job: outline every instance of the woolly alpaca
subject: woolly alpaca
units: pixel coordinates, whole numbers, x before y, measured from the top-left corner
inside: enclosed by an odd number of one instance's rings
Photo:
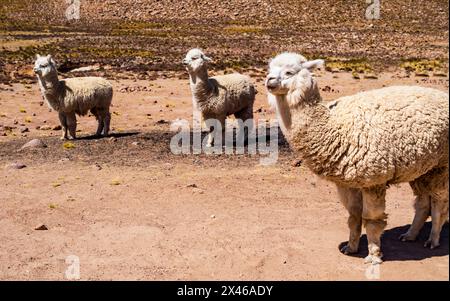
[[[363,222],[366,228],[369,247],[369,254],[365,261],[375,264],[382,262],[381,243],[380,239],[386,225],[385,202],[385,194],[387,185],[409,181],[416,196],[416,216],[408,232],[401,237],[405,240],[414,239],[428,216],[430,207],[432,215],[432,231],[426,244],[433,248],[439,245],[440,232],[448,213],[448,141],[449,115],[448,94],[434,89],[412,86],[398,86],[379,89],[340,98],[331,105],[326,105],[322,101],[316,81],[310,71],[323,64],[323,60],[307,61],[302,56],[291,53],[284,53],[274,58],[270,63],[266,86],[270,94],[270,102],[275,103],[282,130],[293,148],[301,155],[306,166],[319,176],[336,183],[340,197],[349,214],[350,240],[342,250],[346,254],[357,252]]]
[[[97,136],[103,135],[107,136],[109,132],[111,116],[109,110],[111,104],[113,93],[112,85],[103,78],[93,77],[84,77],[59,80],[55,62],[50,55],[46,56],[37,55],[34,70],[37,76],[41,91],[49,107],[58,112],[62,128],[62,139],[76,139],[76,114],[81,116],[86,115],[89,110],[95,116],[98,121]]]
[[[192,49],[187,54],[183,61],[190,76],[190,85],[193,97],[193,104],[201,113],[203,119],[207,122],[207,126],[212,125],[206,121],[219,121],[224,131],[225,129],[225,121],[226,117],[233,114],[238,119],[245,121],[253,119],[253,105],[256,93],[254,86],[250,81],[249,77],[237,73],[233,74],[212,77],[208,77],[207,64],[212,60],[204,54],[200,49]],[[214,140],[212,132],[208,137],[207,146],[211,146]],[[249,126],[248,131],[252,131]]]

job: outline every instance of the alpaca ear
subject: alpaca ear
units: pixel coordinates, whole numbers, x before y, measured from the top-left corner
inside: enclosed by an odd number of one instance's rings
[[[36,59],[38,59],[42,56],[40,54],[36,54]]]
[[[54,66],[56,65],[56,64],[51,55],[48,55],[47,58],[48,62]]]
[[[210,62],[212,61],[212,59],[205,55],[202,55],[202,57],[205,61]]]
[[[303,63],[302,64],[302,68],[308,69],[309,71],[313,71],[314,69],[319,68],[323,66],[325,62],[321,59],[316,59],[318,60],[307,61]]]

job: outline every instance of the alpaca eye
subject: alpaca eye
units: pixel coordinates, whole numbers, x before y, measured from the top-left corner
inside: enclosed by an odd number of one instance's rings
[[[285,74],[285,75],[290,76],[294,75],[295,74],[291,71],[287,71]]]

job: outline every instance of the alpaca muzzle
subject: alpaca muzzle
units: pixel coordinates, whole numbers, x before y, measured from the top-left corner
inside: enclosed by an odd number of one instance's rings
[[[280,81],[275,77],[268,77],[266,81],[266,85],[267,89],[272,90],[278,88],[280,84]]]

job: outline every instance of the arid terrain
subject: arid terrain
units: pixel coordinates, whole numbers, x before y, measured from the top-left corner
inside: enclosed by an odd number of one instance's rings
[[[275,114],[269,106],[263,83],[267,61],[274,54],[283,50],[298,51],[310,57],[323,57],[329,63],[317,75],[323,98],[328,100],[366,90],[400,84],[432,87],[445,91],[449,88],[448,65],[448,1],[429,1],[423,8],[420,1],[410,1],[411,8],[404,7],[401,1],[389,1],[382,10],[382,20],[364,20],[365,1],[349,6],[343,1],[284,1],[142,1],[82,1],[81,20],[70,22],[64,19],[64,1],[30,1],[0,0],[0,280],[65,280],[66,258],[71,255],[79,256],[81,280],[367,280],[363,259],[367,254],[367,242],[364,235],[357,255],[349,257],[340,253],[339,246],[348,240],[347,213],[340,203],[333,185],[318,178],[305,168],[280,135],[278,162],[267,167],[260,164],[261,155],[174,155],[168,145],[174,134],[169,125],[176,119],[192,120],[192,101],[187,75],[179,62],[190,47],[202,47],[214,59],[212,74],[239,71],[252,77],[258,90],[254,111],[257,121],[274,120]],[[78,117],[79,139],[68,144],[61,140],[57,113],[48,109],[41,96],[32,69],[33,55],[38,52],[54,54],[63,76],[98,75],[107,77],[114,85],[111,137],[100,139],[92,137],[97,124],[93,117]],[[413,218],[413,195],[407,183],[389,188],[387,198],[388,225],[383,238],[384,263],[380,267],[380,280],[449,280],[449,240],[448,223],[443,229],[440,249],[430,250],[422,247],[432,226],[428,221],[417,242],[401,243],[397,237],[406,231]],[[39,139],[47,146],[20,150],[31,139]],[[89,72],[70,72],[75,68],[90,66]]]

